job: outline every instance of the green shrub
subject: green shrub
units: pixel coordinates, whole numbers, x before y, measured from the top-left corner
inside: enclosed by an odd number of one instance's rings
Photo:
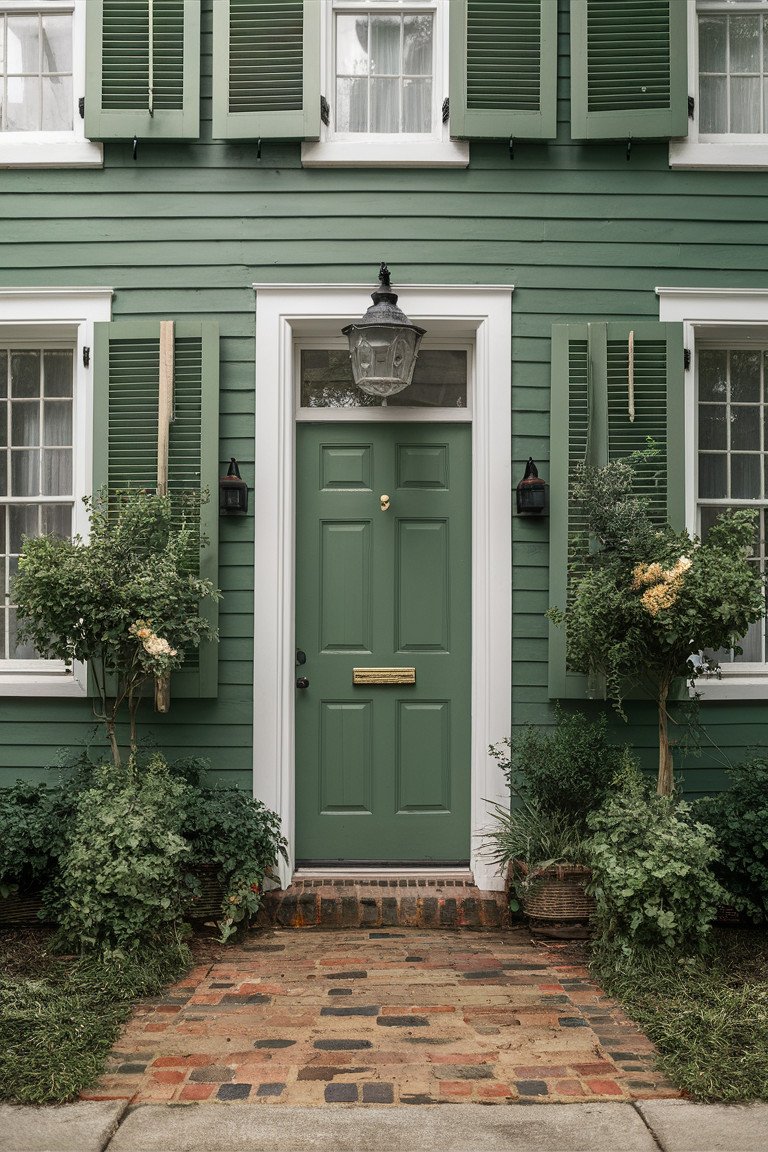
[[[728,901],[758,924],[768,919],[768,758],[756,757],[728,771],[732,781],[731,789],[716,796],[699,801],[696,807],[697,814],[713,827],[720,852],[720,859],[714,870],[728,894]]]
[[[235,932],[238,924],[248,921],[258,910],[262,899],[264,879],[277,864],[278,854],[286,855],[286,841],[280,834],[280,818],[260,802],[235,789],[215,789],[195,787],[188,808],[183,833],[192,848],[191,864],[215,864],[218,878],[224,891],[219,928],[223,942]]]
[[[47,910],[58,923],[62,940],[83,950],[129,953],[164,938],[181,923],[184,907],[183,865],[192,853],[182,834],[185,815],[186,788],[182,781],[172,777],[162,756],[155,756],[141,770],[133,759],[123,768],[103,767],[95,768],[91,785],[79,794],[74,810],[72,824],[58,863],[58,875],[46,898]]]
[[[586,832],[586,818],[589,812],[599,807],[609,792],[613,780],[622,769],[625,761],[625,749],[607,743],[607,721],[603,714],[593,721],[581,712],[566,712],[558,708],[555,726],[549,730],[527,726],[513,738],[491,748],[491,754],[500,762],[512,794],[523,796],[544,815],[561,815],[582,832]]]
[[[50,802],[45,784],[31,784],[18,781],[14,787],[0,790],[0,897],[4,897],[19,889],[24,889],[40,881],[50,868],[50,848],[48,837]]]
[[[637,951],[659,947],[693,953],[701,950],[723,893],[711,869],[718,856],[712,829],[693,820],[689,805],[674,798],[655,795],[637,771],[625,776],[622,788],[588,819],[593,834],[587,842],[587,856],[594,873],[590,888],[597,905],[595,923],[599,950],[631,955]]]

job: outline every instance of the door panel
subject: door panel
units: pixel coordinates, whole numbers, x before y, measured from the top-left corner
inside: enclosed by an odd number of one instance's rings
[[[302,425],[297,426],[297,569],[296,643],[307,655],[297,674],[310,682],[296,691],[296,834],[298,861],[456,862],[468,860],[470,841],[470,713],[471,429],[469,425]],[[352,685],[355,668],[415,668],[415,684]],[[390,497],[386,511],[380,497]]]

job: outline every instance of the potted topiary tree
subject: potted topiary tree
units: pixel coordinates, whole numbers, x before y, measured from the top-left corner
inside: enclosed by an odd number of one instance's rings
[[[566,657],[570,668],[604,680],[606,694],[626,720],[622,700],[628,685],[641,685],[658,704],[659,754],[657,788],[659,796],[673,793],[673,762],[670,747],[668,706],[674,681],[717,672],[716,651],[732,648],[740,653],[739,640],[765,612],[764,581],[750,555],[754,547],[756,512],[749,510],[727,511],[717,518],[704,540],[651,520],[648,502],[634,494],[635,465],[656,453],[652,444],[646,451],[601,467],[579,466],[571,496],[580,505],[588,528],[571,570],[572,592],[566,610],[550,609],[549,618],[566,627]]]

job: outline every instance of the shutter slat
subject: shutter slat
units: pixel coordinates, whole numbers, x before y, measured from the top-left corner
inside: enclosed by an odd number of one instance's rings
[[[554,138],[556,132],[557,5],[544,0],[450,0],[450,102],[452,135],[464,137],[516,137],[534,139]]]

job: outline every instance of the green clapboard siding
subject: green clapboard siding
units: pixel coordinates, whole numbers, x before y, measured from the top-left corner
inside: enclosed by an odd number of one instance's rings
[[[111,0],[88,0],[86,7],[87,70],[85,107],[86,135],[100,140],[138,137],[142,139],[196,138],[199,134],[200,68],[200,5],[198,0]]]
[[[657,285],[768,289],[768,205],[763,172],[669,170],[667,143],[635,138],[628,163],[625,137],[574,142],[571,135],[571,14],[567,0],[544,0],[557,16],[557,137],[546,141],[517,138],[511,160],[507,140],[472,138],[467,170],[302,170],[297,141],[277,142],[264,130],[260,159],[255,138],[227,139],[212,129],[214,18],[221,19],[223,0],[194,4],[201,16],[199,139],[154,141],[145,134],[134,163],[129,132],[105,145],[104,170],[3,170],[0,286],[16,288],[112,285],[114,322],[158,325],[163,318],[198,326],[215,322],[220,332],[219,447],[204,458],[217,479],[234,453],[247,482],[252,485],[256,365],[253,282],[371,283],[380,259],[387,258],[395,284],[512,284],[512,480],[517,483],[531,454],[550,485],[550,516],[534,523],[513,516],[513,724],[552,723],[546,613],[550,603],[549,539],[562,529],[564,502],[562,404],[550,400],[553,363],[569,367],[552,325],[581,325],[571,330],[574,436],[571,451],[577,457],[586,451],[585,325],[605,325],[605,419],[619,420],[624,410],[622,343],[630,330],[658,320]],[[252,492],[247,518],[212,521],[210,535],[218,541],[221,636],[218,697],[187,699],[175,695],[167,717],[145,712],[141,722],[148,742],[173,754],[199,753],[210,759],[214,779],[250,788],[252,766],[253,622],[254,517],[259,513],[259,494]],[[2,698],[0,780],[47,778],[45,770],[89,742],[94,749],[104,747],[87,700]],[[678,757],[688,790],[705,793],[721,787],[723,766],[768,743],[764,702],[701,703],[700,716],[715,747],[704,740],[700,756]],[[629,701],[630,726],[610,715],[614,741],[631,741],[652,771],[658,718],[652,703]],[[603,702],[575,699],[565,705],[605,710]],[[682,450],[667,450],[668,466],[682,467]],[[368,288],[361,290],[361,312],[368,303]],[[108,425],[102,416],[97,427],[103,439]],[[671,489],[682,495],[680,475]]]

